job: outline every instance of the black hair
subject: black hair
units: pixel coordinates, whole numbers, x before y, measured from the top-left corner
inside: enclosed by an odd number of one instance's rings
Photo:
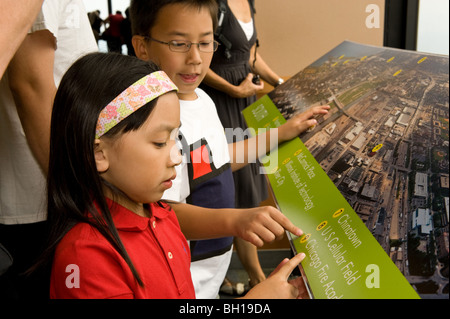
[[[99,231],[126,261],[139,285],[143,284],[122,242],[115,226],[103,192],[103,186],[109,187],[114,195],[118,191],[103,180],[97,171],[94,153],[94,145],[96,126],[99,114],[104,107],[129,86],[148,74],[160,70],[154,63],[142,61],[134,57],[108,53],[92,53],[81,58],[71,66],[62,79],[55,97],[51,122],[50,155],[47,181],[48,195],[47,203],[49,231],[48,246],[36,267],[51,261],[58,243],[75,224],[82,222],[90,224]],[[151,113],[158,100],[155,99],[127,117],[105,134],[104,137],[113,138],[122,133],[139,129]]]
[[[173,4],[180,4],[199,9],[205,8],[209,9],[213,24],[213,30],[216,30],[218,22],[218,5],[216,0],[131,0],[130,7],[130,18],[132,25],[132,34],[135,35],[148,36],[151,30],[154,26],[159,13],[163,7]]]

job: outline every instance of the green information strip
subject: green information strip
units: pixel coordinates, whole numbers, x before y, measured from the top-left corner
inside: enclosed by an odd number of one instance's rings
[[[302,265],[314,298],[321,299],[354,299],[358,298],[369,299],[401,299],[420,298],[416,292],[388,256],[299,138],[296,138],[283,144],[269,155],[261,159],[280,209],[290,220],[304,231],[303,237],[292,236],[293,244],[297,252],[304,252],[306,257]],[[242,111],[249,127],[258,132],[258,128],[275,128],[286,121],[267,95]]]

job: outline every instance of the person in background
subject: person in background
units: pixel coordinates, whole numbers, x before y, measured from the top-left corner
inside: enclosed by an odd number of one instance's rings
[[[21,1],[11,0],[2,0],[0,3],[0,11],[5,13],[0,21],[0,30],[2,30],[0,37],[0,78],[2,77],[10,61],[26,35],[41,7],[43,0],[25,0]],[[15,14],[5,14],[13,12]]]
[[[254,0],[217,0],[219,7],[218,13],[220,24],[216,32],[215,38],[221,45],[212,60],[210,68],[201,87],[211,98],[214,102],[223,127],[246,130],[247,126],[241,111],[256,101],[256,93],[264,87],[263,81],[257,80],[259,76],[273,86],[280,85],[284,81],[267,65],[257,51],[258,43],[255,25],[255,5]],[[259,173],[259,162],[249,165],[233,173],[236,192],[236,208],[249,208],[259,206],[268,196],[265,176]],[[248,284],[251,288],[266,278],[260,264],[257,251],[255,246],[236,238],[234,243],[238,256],[249,276]],[[243,290],[238,291],[241,283],[233,283],[226,279],[222,288],[224,292],[241,294]],[[238,141],[246,138],[242,135],[235,137]]]
[[[0,35],[0,46],[2,49],[0,52],[0,77],[1,79],[10,61],[26,35],[41,7],[43,0],[16,1],[14,0],[5,0],[0,3],[0,12],[15,12],[15,15],[5,15],[0,21],[0,29],[4,31]],[[12,258],[10,254],[0,242],[0,276],[8,270],[12,263]]]
[[[82,0],[45,0],[29,32],[13,57],[0,83],[0,241],[12,255],[15,264],[0,278],[0,300],[21,299],[35,300],[48,297],[48,278],[43,274],[38,274],[28,277],[21,275],[28,268],[39,254],[43,246],[47,229],[46,217],[47,217],[45,196],[46,192],[45,176],[48,169],[50,123],[53,101],[58,85],[64,73],[74,61],[84,54],[98,50]]]
[[[115,12],[117,13],[109,15],[104,21],[104,25],[108,25],[106,29],[102,35],[102,39],[106,40],[109,52],[113,52],[122,53],[122,42],[121,25],[124,19],[124,18],[120,10]]]
[[[121,33],[124,44],[127,46],[127,54],[131,56],[135,56],[135,54],[131,39],[132,39],[131,23],[130,19],[129,8],[127,8],[125,12],[126,18],[122,21],[121,26]]]
[[[100,41],[101,27],[103,24],[104,23],[100,16],[100,10],[94,10],[96,11],[89,12],[88,15],[89,21],[94,34],[95,40],[96,40],[98,44],[99,39]]]

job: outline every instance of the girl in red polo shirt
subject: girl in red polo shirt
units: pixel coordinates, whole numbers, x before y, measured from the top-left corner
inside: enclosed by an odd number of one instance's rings
[[[54,254],[51,277],[50,298],[195,298],[189,269],[190,254],[186,240],[180,229],[176,216],[167,204],[159,202],[164,191],[171,187],[171,180],[175,178],[175,166],[181,161],[173,138],[180,125],[179,104],[176,92],[177,88],[168,77],[155,66],[135,59],[118,55],[95,53],[80,59],[69,69],[61,83],[55,99],[52,118],[50,163],[48,177],[48,208]]]
[[[93,53],[75,62],[62,79],[55,98],[51,126],[51,141],[48,177],[48,216],[50,228],[49,245],[39,264],[52,259],[50,298],[196,298],[190,274],[190,251],[174,211],[166,204],[160,201],[162,194],[170,187],[175,176],[175,166],[182,161],[175,140],[181,123],[177,88],[169,78],[153,64],[127,56],[113,54]],[[211,213],[211,223],[219,224],[227,235],[250,233],[261,236],[270,229],[291,227],[292,232],[297,230],[284,220],[277,222],[280,217],[272,212],[261,219],[261,213],[249,214]],[[284,263],[276,273],[249,293],[247,298],[270,297],[297,297],[304,287],[300,284],[292,285],[287,282],[287,277],[303,258],[302,254]],[[200,214],[192,213],[184,229],[189,231],[189,224],[198,224],[199,215],[204,223],[205,211]],[[199,208],[187,207],[194,212]]]

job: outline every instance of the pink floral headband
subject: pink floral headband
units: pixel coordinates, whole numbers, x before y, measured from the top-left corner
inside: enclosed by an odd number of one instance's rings
[[[96,128],[96,134],[95,138],[98,139],[120,122],[128,116],[143,106],[166,93],[173,91],[178,91],[177,87],[170,79],[164,71],[157,71],[142,78],[126,89],[104,108],[100,113]]]

